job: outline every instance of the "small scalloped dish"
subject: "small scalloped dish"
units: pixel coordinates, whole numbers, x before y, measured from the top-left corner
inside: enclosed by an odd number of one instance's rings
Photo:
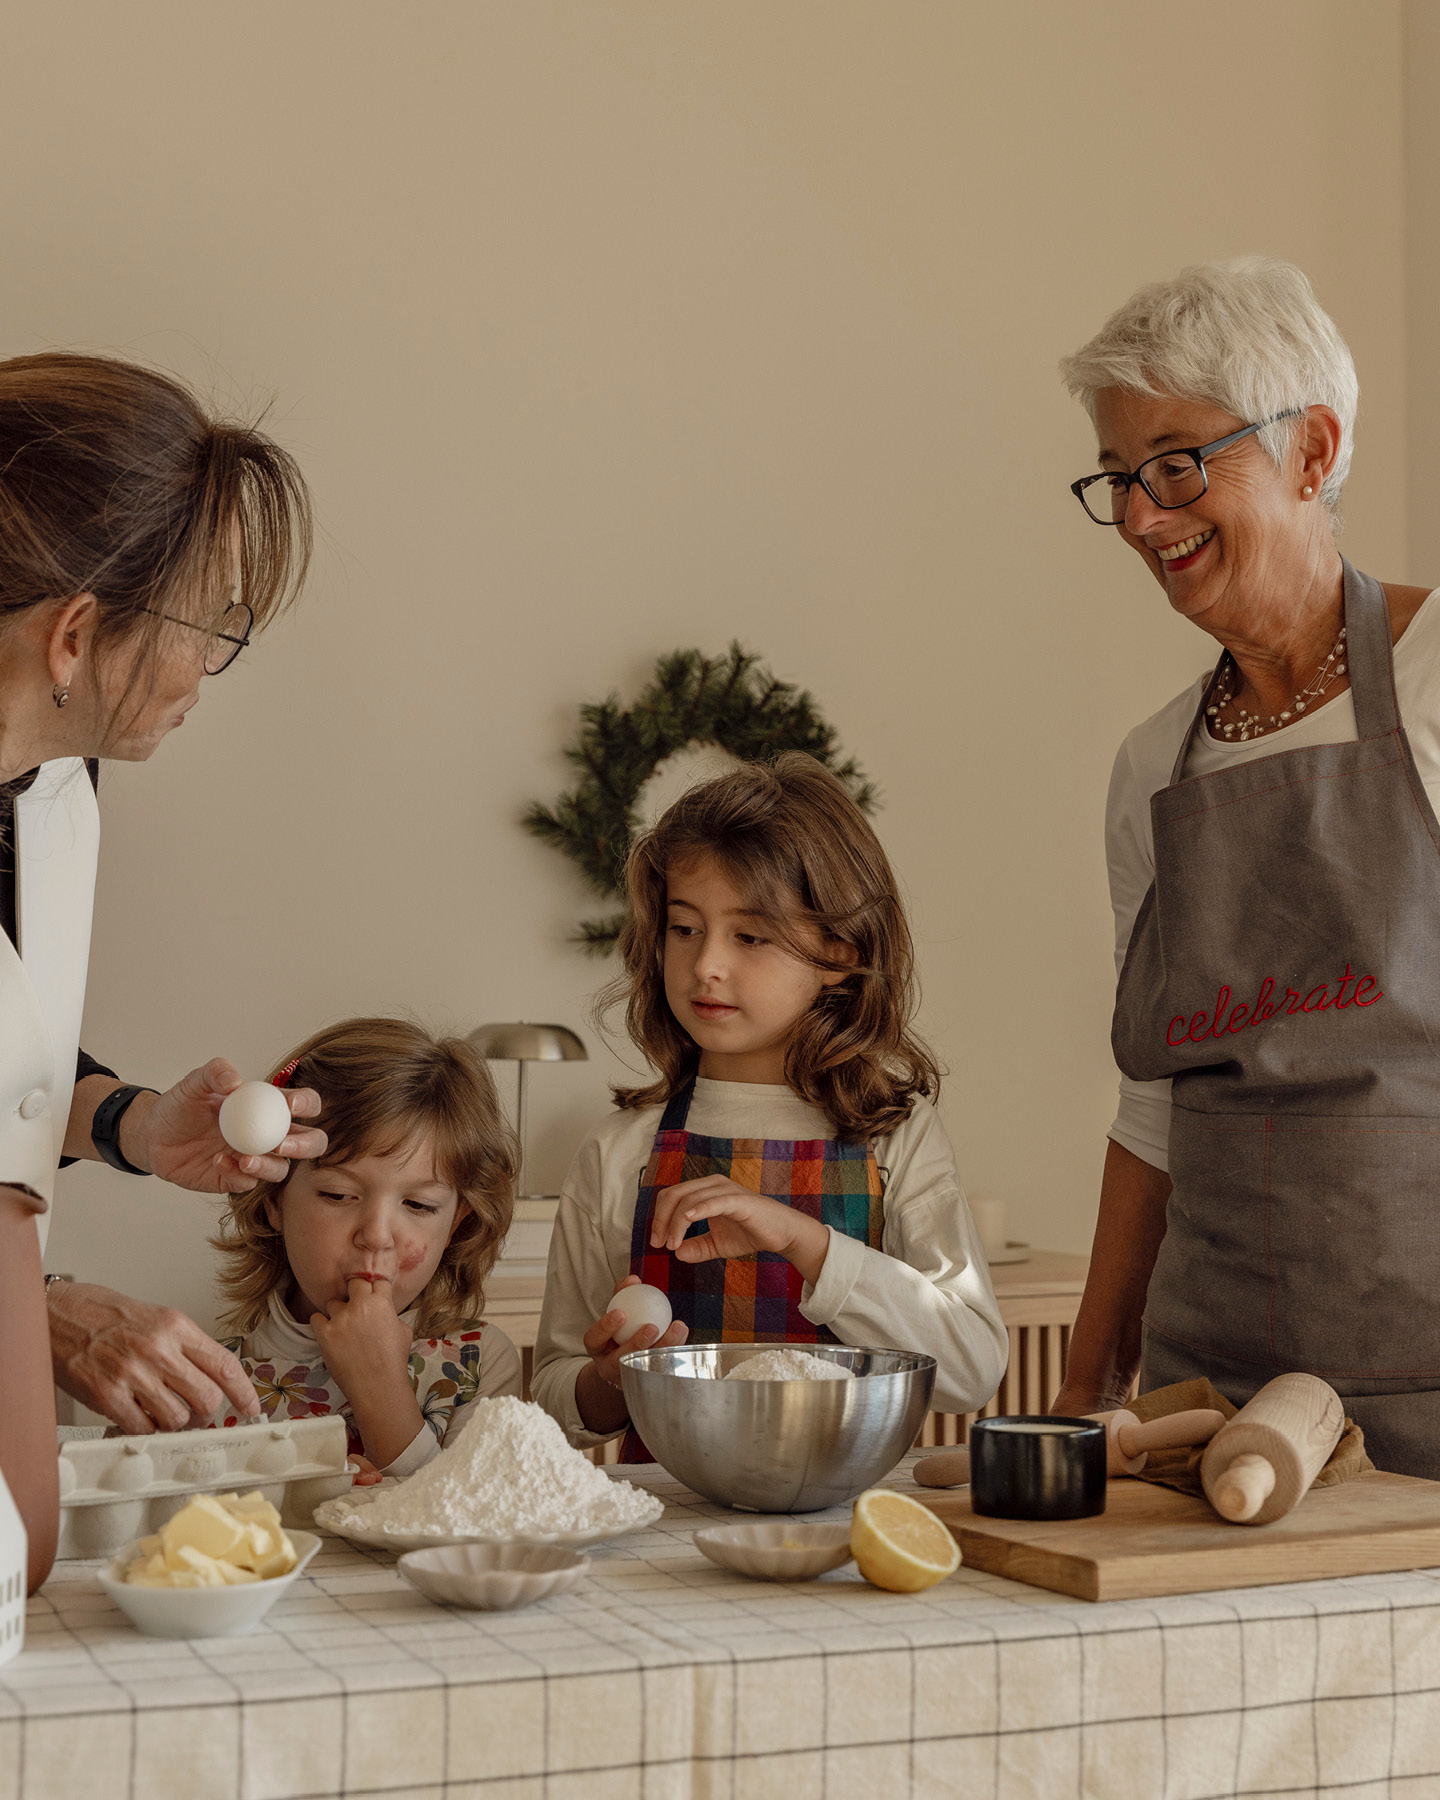
[[[396,1566],[404,1579],[433,1602],[477,1610],[512,1611],[569,1588],[589,1566],[590,1559],[580,1551],[553,1544],[514,1542],[478,1543],[422,1549],[401,1555]]]
[[[810,1580],[851,1561],[849,1522],[806,1524],[783,1518],[705,1528],[693,1534],[696,1547],[712,1562],[753,1579],[780,1581]]]

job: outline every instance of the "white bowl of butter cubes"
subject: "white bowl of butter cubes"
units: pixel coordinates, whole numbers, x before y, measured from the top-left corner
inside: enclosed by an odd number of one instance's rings
[[[99,1576],[103,1589],[140,1631],[164,1638],[198,1638],[233,1635],[253,1629],[309,1563],[321,1541],[314,1533],[285,1530],[274,1505],[257,1492],[249,1494],[197,1494],[159,1529],[120,1552]]]

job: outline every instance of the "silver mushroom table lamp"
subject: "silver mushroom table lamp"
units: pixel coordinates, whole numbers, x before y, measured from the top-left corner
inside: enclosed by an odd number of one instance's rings
[[[518,1064],[516,1129],[521,1151],[521,1168],[516,1182],[517,1200],[547,1198],[527,1193],[525,1187],[527,1098],[527,1065],[532,1062],[566,1062],[588,1060],[587,1052],[580,1038],[570,1029],[560,1025],[523,1022],[484,1024],[467,1035],[487,1060],[513,1060]]]

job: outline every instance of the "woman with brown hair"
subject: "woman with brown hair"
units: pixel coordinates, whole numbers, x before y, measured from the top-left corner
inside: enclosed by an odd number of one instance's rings
[[[940,1070],[911,1027],[916,1000],[911,936],[894,876],[879,840],[842,784],[812,758],[798,753],[744,766],[683,796],[635,847],[628,870],[629,914],[620,945],[625,967],[612,996],[627,1001],[627,1026],[656,1078],[614,1094],[619,1111],[580,1148],[561,1195],[536,1354],[534,1394],[579,1446],[616,1435],[628,1423],[617,1363],[624,1351],[690,1340],[878,1345],[934,1355],[938,1409],[978,1410],[998,1386],[1009,1347],[947,1138],[932,1105]],[[623,1315],[606,1309],[618,1286],[638,1279],[667,1291],[675,1321],[662,1336],[650,1324],[620,1343]],[[632,1436],[625,1459],[644,1453]]]
[[[57,1164],[82,1156],[207,1193],[245,1189],[325,1150],[322,1131],[297,1127],[270,1157],[235,1157],[219,1136],[218,1106],[240,1080],[231,1064],[216,1058],[162,1094],[130,1084],[79,1050],[99,829],[93,777],[97,759],[145,761],[198,701],[204,676],[220,673],[297,591],[309,557],[310,517],[306,488],[290,456],[250,426],[213,420],[177,381],[114,359],[49,353],[0,362],[0,1181],[45,1229]],[[246,1415],[258,1407],[241,1365],[184,1316],[90,1284],[50,1281],[48,1316],[55,1381],[130,1432],[181,1427],[212,1413],[224,1394]],[[54,1459],[53,1411],[47,1386],[33,1427],[19,1437],[13,1391],[1,1440],[8,1470],[40,1442]],[[297,1118],[315,1116],[319,1099],[301,1090],[290,1097]]]

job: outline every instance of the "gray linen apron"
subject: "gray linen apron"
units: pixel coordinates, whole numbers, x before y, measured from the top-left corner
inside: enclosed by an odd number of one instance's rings
[[[1380,1468],[1440,1478],[1440,832],[1399,719],[1383,588],[1344,563],[1346,650],[1359,741],[1298,749],[1184,780],[1191,727],[1169,782],[1151,798],[1156,876],[1137,917],[1119,981],[1111,1042],[1121,1071],[1135,1080],[1173,1079],[1169,1160],[1174,1189],[1144,1312],[1142,1387],[1205,1374],[1237,1404],[1280,1371],[1320,1374],[1343,1396]]]

